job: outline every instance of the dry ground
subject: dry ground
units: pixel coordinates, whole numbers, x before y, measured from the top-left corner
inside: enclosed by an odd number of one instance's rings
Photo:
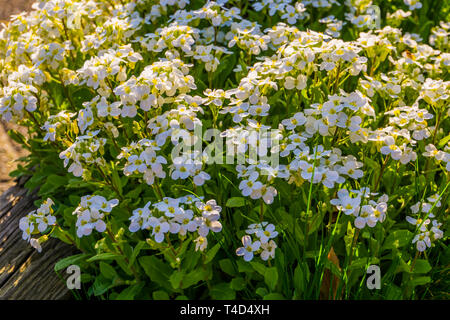
[[[14,161],[26,154],[26,152],[20,148],[17,144],[12,141],[6,133],[8,129],[13,127],[11,125],[0,122],[0,194],[14,184],[11,177],[8,176],[9,172],[15,169],[18,164]],[[0,20],[9,20],[10,15],[19,13],[30,9],[33,1],[29,0],[0,0]]]
[[[0,20],[8,20],[10,16],[11,15],[21,13],[22,11],[26,11],[30,9],[31,5],[34,1],[30,0],[0,0]]]

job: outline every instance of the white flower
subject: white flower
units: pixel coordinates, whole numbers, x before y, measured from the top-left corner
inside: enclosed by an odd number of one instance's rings
[[[261,245],[260,241],[258,241],[252,242],[251,236],[247,235],[242,237],[242,241],[243,247],[241,247],[236,250],[236,254],[239,256],[243,256],[245,261],[247,261],[247,262],[252,260],[254,255],[254,251],[260,250],[259,249]]]
[[[182,157],[176,157],[173,161],[174,170],[172,172],[171,176],[173,180],[182,179],[186,179],[189,177],[190,173],[194,166],[192,163],[186,162],[184,158]]]
[[[202,186],[205,182],[206,181],[211,179],[211,176],[205,172],[201,171],[198,174],[193,177],[194,184],[197,186]]]
[[[364,174],[362,170],[358,169],[362,165],[360,162],[354,161],[347,161],[344,166],[340,167],[338,167],[338,171],[340,174],[344,174],[354,179],[358,179],[364,176],[362,175]]]
[[[260,230],[261,230],[266,226],[268,225],[268,222],[260,222],[262,223],[257,223],[251,224],[249,225],[246,231],[246,233],[252,235],[250,234],[255,234]]]
[[[349,194],[348,190],[344,189],[342,189],[338,191],[337,196],[338,194],[338,199],[333,199],[329,202],[334,205],[338,208],[338,209],[343,211],[346,215],[351,215],[356,214],[358,210],[360,205],[361,199],[360,197],[352,198]]]
[[[89,126],[93,124],[94,120],[93,114],[91,108],[89,107],[86,108],[79,111],[77,120],[78,126],[81,132],[84,133],[84,132]]]
[[[380,222],[383,222],[385,219],[388,206],[386,202],[379,202],[373,210],[373,214],[376,219]]]
[[[96,195],[88,195],[82,197],[79,205],[72,214],[77,214],[77,220],[76,224],[77,230],[77,236],[81,238],[81,237],[90,235],[93,229],[99,232],[104,232],[107,227],[104,221],[104,213],[108,213],[111,212],[112,208],[118,205],[119,201],[117,199],[113,199],[108,202],[104,197]]]
[[[129,175],[135,173],[145,173],[147,169],[147,164],[146,166],[145,160],[143,156],[133,155],[127,159],[128,161],[127,165],[124,168],[124,173],[125,175]]]
[[[263,201],[267,204],[272,204],[274,200],[274,198],[277,194],[277,190],[274,187],[270,186],[268,187],[264,187],[261,189]]]
[[[56,217],[49,215],[46,215],[42,216],[37,216],[36,219],[36,223],[38,224],[38,228],[37,228],[41,233],[45,231],[49,225],[54,225],[56,222]]]
[[[285,11],[285,14],[281,16],[281,19],[287,19],[287,22],[290,24],[294,24],[296,23],[299,16],[294,7],[290,5],[287,5],[284,11]]]
[[[418,0],[404,0],[405,5],[409,6],[409,10],[413,10],[422,8],[422,3]]]
[[[133,216],[128,219],[131,221],[129,228],[130,232],[135,232],[139,230],[139,229],[143,229],[148,224],[148,220],[150,216],[151,212],[149,209],[150,204],[152,203],[150,201],[143,207],[145,208],[139,208],[133,211],[132,215]]]
[[[81,177],[84,171],[82,165],[78,162],[75,161],[69,166],[68,171],[70,173],[71,173],[76,177]]]
[[[195,246],[195,251],[199,251],[197,250],[204,251],[206,249],[208,242],[206,237],[204,237],[200,236],[193,241],[197,244]]]
[[[384,155],[391,155],[391,156],[394,160],[398,160],[401,158],[402,152],[400,148],[395,144],[395,139],[391,136],[386,136],[383,142],[387,145],[382,147],[381,148],[381,153]]]
[[[408,222],[413,225],[417,226],[421,226],[420,229],[420,231],[425,232],[427,229],[427,225],[430,223],[430,219],[422,220],[424,219],[416,219],[409,216],[406,217],[407,222]]]
[[[302,89],[306,88],[307,80],[307,76],[303,74],[299,74],[296,79],[290,76],[286,77],[285,80],[284,87],[289,90],[296,88],[298,90],[304,90]]]
[[[119,202],[118,199],[113,199],[109,201],[108,201],[103,197],[99,196],[95,196],[92,198],[92,202],[91,209],[98,211],[108,212],[107,213],[111,212],[112,208],[118,205]]]
[[[202,215],[206,218],[217,218],[217,220],[220,216],[220,213],[222,209],[221,207],[217,205],[216,201],[213,199],[206,202],[207,203],[198,202],[195,204],[197,208],[201,211],[202,211]]]
[[[429,231],[421,233],[417,235],[416,235],[412,241],[413,244],[416,243],[417,250],[420,252],[426,251],[427,247],[431,247],[431,240],[429,236]]]
[[[438,199],[440,198],[439,193],[438,195],[437,193],[433,195],[428,197],[427,200],[433,203],[437,202],[436,203],[435,206],[437,207],[441,207],[441,201]]]
[[[29,221],[29,217],[27,216],[23,217],[22,217],[19,222],[19,227],[23,232],[22,236],[23,240],[29,241],[31,237],[31,235],[34,230],[34,224]]]
[[[30,245],[38,251],[39,253],[42,252],[42,248],[38,239],[33,238],[31,239],[30,240]]]
[[[97,105],[97,113],[99,117],[105,117],[109,116],[116,117],[120,115],[121,113],[120,107],[121,103],[120,102],[116,102],[109,104],[106,99],[105,97],[102,97],[100,102]]]
[[[170,218],[183,213],[183,209],[179,206],[179,200],[177,199],[169,198],[165,198],[164,201],[160,202],[154,206],[160,211],[163,212],[165,216]]]
[[[243,180],[239,185],[239,189],[241,189],[244,196],[249,196],[255,191],[260,190],[263,186],[261,182],[257,181],[256,181],[259,175],[258,172],[254,171],[255,172],[252,172],[247,180]]]
[[[265,229],[259,229],[256,233],[255,235],[260,239],[261,243],[267,243],[268,241],[269,240],[274,238],[277,237],[278,233],[279,232],[275,231],[275,226],[272,224],[268,224]]]
[[[432,222],[432,226],[431,231],[433,234],[433,239],[436,240],[443,238],[444,234],[444,232],[443,231],[439,229],[442,225],[442,223],[440,223],[436,220],[433,220]]]
[[[435,157],[437,161],[438,160],[440,161],[444,159],[445,155],[445,154],[443,151],[439,150],[432,144],[428,144],[425,148],[426,151],[423,154],[423,156],[428,157]]]
[[[303,112],[298,112],[292,117],[287,119],[281,120],[283,121],[281,123],[285,126],[287,130],[292,130],[296,128],[298,126],[300,126],[306,123],[306,119]]]
[[[90,235],[94,227],[92,223],[91,222],[91,215],[89,210],[85,210],[80,213],[82,214],[78,214],[78,218],[76,223],[77,231],[77,235],[79,238]]]
[[[149,220],[149,225],[153,228],[152,233],[157,243],[161,243],[164,239],[165,233],[169,232],[170,227],[169,223],[163,220],[160,221],[160,220],[152,216]]]
[[[212,232],[220,232],[222,229],[222,224],[218,221],[219,217],[215,215],[211,216],[205,217],[196,217],[195,220],[198,226],[198,234],[201,236],[206,237],[211,229]]]
[[[355,220],[355,225],[358,229],[362,229],[364,228],[366,224],[370,227],[374,227],[376,224],[377,220],[373,213],[373,207],[369,205],[365,205],[361,207],[359,215]]]
[[[198,224],[193,220],[193,214],[192,210],[186,210],[181,214],[179,214],[175,216],[174,220],[179,223],[180,227],[178,233],[183,236],[186,235],[187,231],[191,232],[195,232],[198,228]]]
[[[125,104],[122,109],[121,114],[122,117],[127,117],[134,118],[137,114],[137,109],[135,105],[131,105]]]
[[[263,250],[260,255],[261,259],[265,261],[266,261],[270,258],[274,259],[275,257],[275,250],[277,247],[276,243],[272,240],[269,241],[269,242],[261,244],[261,249],[263,249]]]

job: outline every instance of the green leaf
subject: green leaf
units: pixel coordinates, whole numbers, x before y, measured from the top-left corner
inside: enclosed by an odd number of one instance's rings
[[[271,291],[274,291],[276,286],[278,282],[278,272],[276,268],[277,267],[269,267],[271,268],[266,268],[266,270],[264,276],[264,280],[267,285]]]
[[[323,223],[323,219],[326,213],[326,211],[325,210],[321,210],[313,216],[311,224],[309,226],[308,231],[308,235],[309,235],[315,232]]]
[[[197,267],[198,262],[201,256],[201,254],[197,251],[193,251],[192,247],[188,254],[185,254],[184,257],[182,267],[187,273]]]
[[[238,272],[242,273],[246,273],[250,272],[250,273],[254,272],[254,270],[251,265],[247,262],[241,259],[238,259],[236,262],[238,266]]]
[[[176,289],[180,288],[182,282],[185,275],[184,271],[179,271],[177,270],[173,272],[169,279],[169,281],[174,289]]]
[[[58,226],[59,227],[54,228],[52,234],[53,237],[57,238],[62,241],[68,244],[72,245],[73,243],[69,237],[67,232],[62,229]],[[72,210],[71,208],[68,209]]]
[[[415,278],[410,281],[410,285],[414,287],[420,285],[424,285],[431,282],[431,277],[427,276],[425,276],[421,277]]]
[[[294,284],[294,288],[297,290],[297,294],[299,294],[305,291],[305,279],[303,271],[300,264],[298,264],[294,271],[294,279],[293,277]]]
[[[258,272],[261,275],[265,277],[266,270],[266,266],[261,263],[255,261],[251,261],[250,263],[254,270]]]
[[[122,256],[117,254],[111,253],[100,253],[102,254],[98,254],[86,260],[87,262],[91,262],[101,260],[112,260],[117,259],[122,257]]]
[[[263,298],[263,300],[285,300],[285,297],[282,295],[278,293],[270,293],[266,295]]]
[[[235,291],[230,288],[230,284],[228,283],[220,283],[218,284],[217,284],[212,288],[210,293],[212,298],[216,300],[233,300],[237,297]]]
[[[83,108],[82,104],[83,102],[91,100],[94,96],[93,94],[88,88],[84,87],[80,87],[79,89],[72,93],[72,98],[75,104],[81,109]]]
[[[428,273],[432,268],[428,260],[422,259],[417,259],[414,268],[413,273]]]
[[[184,289],[188,288],[202,280],[206,280],[206,279],[208,275],[208,271],[200,268],[192,271],[185,276],[182,283],[181,288]]]
[[[80,261],[89,256],[89,254],[81,253],[83,254],[79,254],[67,257],[58,261],[55,265],[54,268],[55,272],[57,272],[61,270],[66,268],[71,265],[76,265],[78,261]]]
[[[263,288],[264,287],[260,287],[256,289],[256,294],[257,294],[262,297],[262,298],[268,294],[268,292],[266,288],[265,287]]]
[[[144,241],[139,241],[138,243],[133,250],[132,254],[130,258],[129,263],[130,266],[134,264],[135,260],[139,254],[141,250],[147,243]]]
[[[234,207],[240,207],[245,206],[245,199],[242,197],[232,197],[228,199],[226,203],[226,206],[231,208]]]
[[[46,181],[40,188],[38,193],[40,196],[48,194],[67,184],[67,178],[64,176],[60,176],[53,174],[52,174],[47,177]]]
[[[83,272],[80,276],[80,282],[83,283],[91,282],[94,277],[92,275],[84,273]]]
[[[242,290],[246,287],[246,283],[245,279],[241,277],[238,277],[233,279],[232,280],[230,283],[230,286],[232,290],[238,291]]]
[[[393,232],[386,238],[386,239],[383,245],[382,250],[397,248],[407,245],[412,238],[412,234],[410,231],[406,230],[397,230]]]
[[[92,289],[95,296],[98,296],[104,294],[112,285],[112,284],[111,280],[107,279],[101,275],[99,276],[97,276],[92,286]]]
[[[123,191],[122,190],[122,184],[117,171],[114,168],[112,171],[112,179],[113,183],[118,189],[120,195],[122,195]]]
[[[165,291],[159,290],[152,292],[152,296],[154,300],[170,300],[170,298],[168,294]]]
[[[438,149],[440,149],[444,147],[450,140],[450,134],[448,135],[442,139],[440,141],[438,145]]]
[[[368,265],[378,265],[379,263],[379,259],[375,257],[368,259],[367,258],[363,258],[355,259],[348,268],[349,268],[349,270],[365,268],[367,264]]]
[[[118,276],[114,268],[108,264],[102,261],[101,260],[99,265],[100,267],[100,271],[103,276],[108,279],[113,279]]]
[[[220,242],[215,245],[206,253],[206,257],[204,263],[206,264],[213,260],[214,258],[221,246],[221,244]]]
[[[386,291],[386,299],[389,300],[398,300],[402,299],[402,290],[397,286],[393,284],[389,284],[389,285]]]
[[[20,132],[13,129],[9,129],[7,132],[8,135],[16,142],[23,145],[26,145],[26,139]]]
[[[160,285],[164,288],[168,290],[173,290],[169,282],[169,278],[173,270],[166,264],[155,256],[145,256],[138,259],[140,264],[149,278]]]
[[[137,294],[141,291],[145,284],[142,282],[139,283],[131,286],[130,286],[124,289],[116,298],[116,300],[133,300]]]
[[[142,191],[144,190],[144,185],[142,184],[136,187],[136,188],[129,192],[125,195],[125,198],[130,199],[137,199]]]
[[[235,276],[236,273],[232,263],[230,259],[223,259],[219,261],[219,265],[222,271],[223,271],[231,276]]]
[[[117,263],[125,273],[131,276],[133,273],[131,269],[127,263],[126,262],[125,258],[123,256],[119,256],[116,260]]]

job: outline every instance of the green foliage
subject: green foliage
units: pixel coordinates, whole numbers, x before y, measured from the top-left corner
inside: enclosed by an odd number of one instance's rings
[[[77,247],[81,253],[60,260],[53,268],[59,274],[73,264],[82,268],[83,298],[128,300],[243,299],[283,300],[288,299],[411,299],[448,298],[448,267],[450,259],[448,220],[450,177],[447,158],[450,144],[448,100],[448,41],[436,35],[449,32],[448,24],[438,24],[450,20],[450,7],[446,1],[421,0],[423,7],[404,17],[389,17],[399,9],[408,10],[403,0],[352,1],[327,8],[305,7],[308,15],[300,13],[292,28],[277,35],[278,22],[291,24],[279,11],[272,14],[267,6],[256,12],[249,1],[230,1],[225,7],[238,6],[243,20],[258,23],[259,27],[239,26],[223,21],[214,24],[209,17],[193,19],[165,38],[157,28],[167,27],[179,6],[165,6],[161,16],[129,26],[130,14],[120,3],[136,3],[130,0],[97,1],[100,14],[79,13],[80,28],[68,28],[58,14],[39,17],[57,28],[51,32],[39,24],[28,25],[16,19],[0,38],[0,117],[9,118],[27,128],[27,135],[9,129],[8,136],[31,152],[10,176],[30,178],[24,183],[30,194],[36,190],[40,200],[35,203],[56,221],[29,231],[35,247],[53,237]],[[281,152],[289,145],[294,147],[279,160],[285,170],[278,168],[270,176],[261,174],[262,162],[244,169],[227,163],[202,164],[185,178],[177,178],[185,173],[171,157],[180,129],[191,134],[191,126],[201,121],[203,132],[214,127],[224,136],[246,127],[247,119],[252,127],[280,128]],[[43,74],[42,84],[27,73],[35,91],[28,91],[27,101],[36,99],[36,107],[30,112],[16,100],[24,86],[14,87],[13,79],[21,64]],[[380,7],[380,25],[374,33],[345,17],[349,10],[364,17],[369,2]],[[56,53],[45,53],[42,62],[32,44],[20,38],[32,33],[41,49],[68,39],[75,47],[62,49],[62,61],[55,58]],[[214,59],[205,63],[203,54],[176,45],[192,33],[198,46],[206,46]],[[381,290],[369,290],[366,284],[368,266],[377,264],[381,270]],[[106,200],[91,213],[96,224],[85,234],[83,212],[94,203],[90,195]],[[117,55],[117,67],[108,61],[103,80],[93,86],[106,48]],[[332,32],[332,23],[321,20],[332,15],[346,23],[332,41],[322,34]],[[110,108],[118,103],[121,115],[100,115],[102,97]],[[147,0],[136,4],[137,16],[144,17],[152,7]],[[116,13],[127,28],[116,30],[106,23]],[[145,99],[126,95],[138,87],[153,105],[144,107]],[[275,230],[261,228],[260,232],[249,232],[250,226],[265,222]],[[299,113],[306,117],[303,124],[286,129]],[[262,188],[247,192],[256,182],[249,180],[253,169]],[[200,9],[205,3],[192,0],[186,10]],[[145,208],[152,210],[152,223],[144,224]],[[362,107],[348,102],[351,93],[357,95]],[[105,42],[87,41],[83,30]],[[170,199],[184,209],[176,217]],[[269,105],[268,116],[261,116],[255,110]],[[433,156],[425,155],[431,143],[437,148]],[[361,227],[355,219],[370,216],[377,221],[366,219]],[[127,108],[136,107],[136,116],[124,114]],[[395,148],[403,150],[402,156],[414,155],[409,159],[399,158]],[[224,160],[227,152],[215,150],[217,158]],[[55,124],[55,139],[49,138],[51,124]],[[352,212],[350,200],[360,200]],[[262,242],[265,233],[278,233]],[[248,239],[258,248],[245,247]],[[151,70],[150,80],[140,76]],[[348,191],[348,197],[339,197],[343,189]],[[169,224],[161,238],[157,233]],[[55,120],[62,111],[67,118]],[[387,146],[387,135],[395,141]],[[356,129],[350,128],[352,120],[358,125]],[[427,90],[426,79],[433,81]],[[213,10],[226,12],[217,6]]]

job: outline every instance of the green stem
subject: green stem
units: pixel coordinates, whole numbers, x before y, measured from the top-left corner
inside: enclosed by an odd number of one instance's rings
[[[390,155],[387,155],[387,156],[384,162],[380,171],[380,173],[376,181],[373,192],[376,192],[378,188],[380,182],[388,161],[390,159]]]

